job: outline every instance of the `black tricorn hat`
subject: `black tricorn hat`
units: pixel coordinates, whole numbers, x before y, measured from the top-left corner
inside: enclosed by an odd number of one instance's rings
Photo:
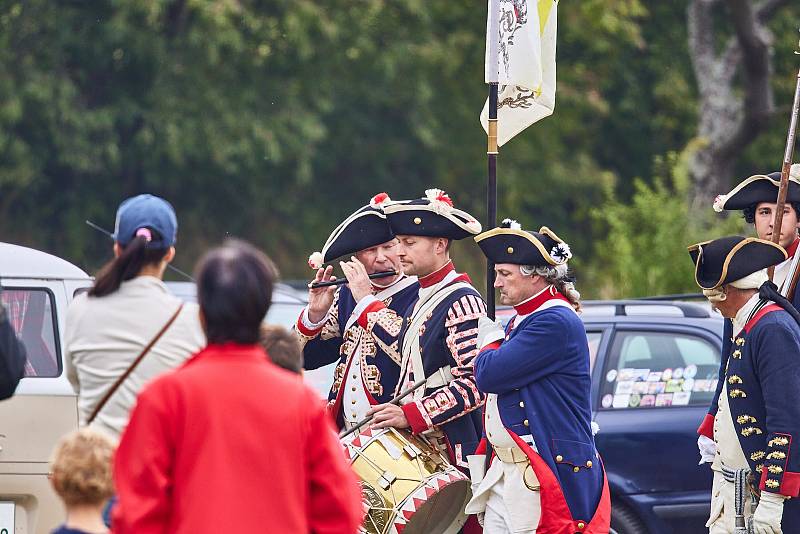
[[[690,256],[695,265],[695,280],[698,286],[703,289],[714,289],[741,279],[756,272],[779,263],[787,259],[787,252],[780,246],[770,241],[754,238],[748,238],[741,236],[729,236],[688,246]]]
[[[547,227],[541,227],[539,232],[524,231],[516,221],[506,218],[499,227],[482,233],[474,238],[486,257],[494,263],[508,263],[521,265],[542,266],[553,266],[566,263],[572,256],[569,246]]]
[[[455,240],[460,240],[481,233],[481,224],[467,212],[454,208],[452,200],[444,191],[437,189],[428,189],[424,198],[405,201],[389,202],[383,207],[390,225],[395,235],[409,235],[431,237],[440,237]]]
[[[780,182],[781,172],[774,172],[766,175],[760,174],[751,176],[741,182],[727,194],[717,196],[713,205],[714,210],[718,212],[725,210],[742,210],[762,202],[776,203]],[[795,164],[791,167],[786,199],[786,203],[800,202],[800,165]]]
[[[325,244],[321,252],[315,252],[308,259],[309,266],[316,269],[333,260],[384,243],[393,239],[395,235],[388,223],[383,207],[390,199],[386,193],[382,193],[373,197],[370,203],[353,213],[334,229]]]

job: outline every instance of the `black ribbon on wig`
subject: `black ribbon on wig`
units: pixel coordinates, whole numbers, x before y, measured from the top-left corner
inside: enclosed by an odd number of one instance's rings
[[[777,286],[772,281],[766,281],[759,287],[759,297],[763,300],[773,301],[790,314],[795,321],[800,325],[800,314],[788,299],[779,293]]]

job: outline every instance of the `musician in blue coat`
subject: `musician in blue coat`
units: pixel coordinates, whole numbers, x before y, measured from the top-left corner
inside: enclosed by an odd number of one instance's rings
[[[716,212],[741,210],[745,222],[752,224],[757,238],[771,240],[781,172],[774,172],[769,174],[758,174],[748,177],[726,194],[717,196],[712,206]],[[796,253],[799,245],[798,226],[800,222],[800,165],[794,164],[791,169],[779,243],[788,252],[788,258],[777,265],[774,272],[773,281],[780,289],[781,294],[787,297],[796,308],[800,308],[800,292],[795,291],[797,283],[793,275],[797,269],[800,258]],[[716,446],[700,432],[698,443],[701,455],[701,464],[713,462]],[[733,336],[731,320],[724,320],[722,360],[730,353],[730,344]],[[709,414],[715,412],[722,386],[721,376],[711,406]]]
[[[571,256],[569,246],[545,226],[537,232],[523,231],[518,223],[507,219],[497,228],[483,233],[475,238],[487,258],[494,263],[501,303],[513,305],[517,314],[504,332],[498,323],[481,318],[478,335],[481,350],[476,359],[475,374],[479,389],[487,394],[485,413],[485,438],[477,454],[469,459],[473,481],[473,497],[466,512],[484,514],[484,532],[488,534],[525,533],[573,534],[577,532],[599,534],[608,532],[610,523],[610,496],[602,464],[595,446],[591,425],[589,349],[583,324],[576,312],[580,309],[579,294],[568,276],[567,262]],[[494,455],[486,472],[482,473],[487,455]]]
[[[716,445],[711,467],[714,473],[710,516],[707,525],[711,534],[750,532],[757,534],[773,534],[797,532],[800,519],[800,454],[795,439],[800,440],[800,374],[797,369],[800,350],[800,316],[791,304],[768,279],[766,268],[787,260],[786,251],[778,245],[760,239],[731,236],[690,246],[689,253],[696,266],[695,279],[712,305],[725,317],[732,320],[734,336],[728,354],[723,355],[720,396],[701,427],[701,432]]]
[[[329,410],[341,429],[349,428],[365,417],[370,407],[390,400],[394,395],[400,371],[400,353],[396,346],[386,344],[366,331],[357,321],[363,307],[359,308],[348,286],[309,288],[309,303],[298,319],[295,328],[303,347],[304,365],[305,369],[315,369],[336,362],[333,384],[329,393]],[[418,287],[416,278],[402,274],[398,251],[398,241],[387,221],[382,206],[391,199],[383,192],[346,219],[334,230],[321,251],[313,254],[308,263],[318,270],[314,282],[334,281],[332,265],[322,269],[323,264],[341,257],[357,257],[368,273],[394,271],[398,274],[367,281],[368,290],[376,300],[401,314],[416,300]]]

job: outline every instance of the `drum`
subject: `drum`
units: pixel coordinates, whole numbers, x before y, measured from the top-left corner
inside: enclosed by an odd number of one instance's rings
[[[342,442],[352,467],[360,478],[366,514],[361,532],[372,534],[455,534],[467,520],[464,509],[471,495],[470,482],[468,477],[449,463],[446,458],[425,439],[413,435],[407,431],[390,428],[376,430],[367,429],[360,434],[348,436]]]

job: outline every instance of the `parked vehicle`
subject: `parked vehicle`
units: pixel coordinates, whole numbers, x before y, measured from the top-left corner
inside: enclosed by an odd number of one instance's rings
[[[0,534],[48,534],[64,520],[64,511],[47,478],[50,454],[58,439],[78,426],[77,396],[67,378],[64,367],[63,338],[67,308],[75,295],[92,286],[93,279],[78,267],[62,259],[37,250],[0,242],[0,284],[4,289],[1,297],[14,327],[26,347],[28,358],[25,375],[12,398],[0,402]],[[306,300],[295,289],[277,283],[267,320],[289,327],[295,322]],[[178,296],[191,301],[196,300],[195,285],[189,282],[167,282],[168,287]]]
[[[638,301],[586,301],[581,316],[586,328],[592,362],[592,402],[594,421],[601,427],[595,441],[604,463],[612,496],[612,534],[682,534],[707,533],[704,525],[709,513],[712,475],[708,464],[699,466],[696,429],[703,420],[716,388],[722,340],[722,318],[705,306],[684,302]],[[507,320],[514,314],[512,309],[500,308],[497,316]]]
[[[1,299],[8,311],[11,322],[26,347],[28,358],[25,375],[12,398],[0,402],[0,532],[19,534],[47,534],[63,520],[63,510],[47,478],[49,457],[58,438],[78,426],[77,398],[64,372],[62,341],[67,306],[76,292],[92,285],[92,279],[85,272],[63,259],[29,248],[0,243],[0,283],[4,288]]]

